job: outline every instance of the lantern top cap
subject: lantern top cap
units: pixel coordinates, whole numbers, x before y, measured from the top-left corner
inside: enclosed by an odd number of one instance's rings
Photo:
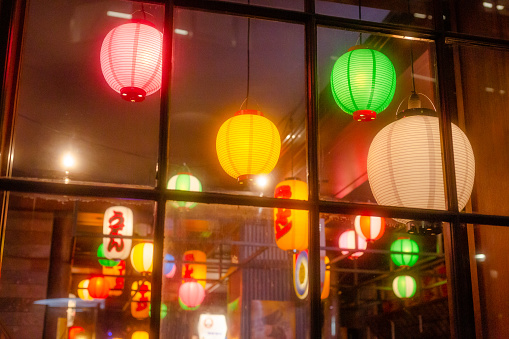
[[[287,177],[283,180],[286,181],[293,180],[300,181],[304,181],[300,179],[301,178],[295,177]]]
[[[235,116],[249,114],[254,115],[258,115],[263,117],[263,113],[261,111],[250,109],[241,109],[235,113]]]
[[[369,48],[363,45],[355,45],[353,46],[348,49],[348,52],[360,49],[367,49]]]
[[[151,27],[156,28],[155,24],[150,21],[149,21],[145,19],[133,19],[127,22],[128,23],[137,23],[146,25]]]

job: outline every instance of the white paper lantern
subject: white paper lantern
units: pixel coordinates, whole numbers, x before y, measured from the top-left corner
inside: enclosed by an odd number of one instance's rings
[[[367,247],[367,243],[365,239],[356,234],[355,230],[349,230],[344,232],[340,235],[339,242],[339,248],[344,249],[357,250],[355,249],[365,250]],[[356,259],[364,254],[364,252],[355,252],[350,255],[351,251],[344,250],[340,252],[344,255],[350,254],[348,258],[353,260]]]
[[[445,201],[439,128],[439,122],[437,117],[422,115],[416,115],[403,118],[392,123],[381,130],[375,137],[369,149],[367,161],[367,173],[372,192],[378,204],[383,205],[404,207],[443,210],[447,209]],[[459,208],[463,210],[472,192],[475,170],[475,162],[473,152],[467,137],[456,125],[452,124],[452,133],[458,202]],[[404,223],[408,220],[398,220]]]

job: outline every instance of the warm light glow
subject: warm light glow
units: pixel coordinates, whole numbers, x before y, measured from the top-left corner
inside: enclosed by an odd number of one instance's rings
[[[294,254],[294,267],[293,271],[294,279],[294,287],[297,297],[302,300],[306,298],[308,294],[308,290],[309,282],[308,274],[309,270],[308,265],[308,254],[307,250]]]
[[[116,12],[114,11],[107,11],[107,16],[119,18],[126,19],[132,19],[132,15],[127,13]]]
[[[402,118],[386,126],[374,138],[369,149],[367,160],[367,172],[370,186],[377,203],[381,205],[441,210],[446,210],[442,165],[442,153],[440,143],[439,122],[437,117],[418,115]],[[475,168],[475,161],[472,149],[467,137],[457,125],[451,124],[452,133],[457,191],[459,210],[463,209],[468,201],[473,187]],[[405,223],[407,220],[398,220]]]
[[[411,298],[415,295],[417,286],[416,287],[416,282],[414,278],[410,276],[397,276],[393,281],[393,290],[395,294],[398,298]]]
[[[206,285],[207,270],[207,266],[205,263],[207,259],[206,253],[198,250],[191,250],[184,252],[183,258],[182,273],[183,283],[189,281],[197,281],[204,289]],[[196,261],[198,263],[192,263]]]
[[[340,108],[345,112],[353,116],[356,121],[369,121],[375,119],[376,115],[386,109],[391,102],[395,92],[396,82],[396,75],[394,67],[389,59],[383,53],[370,49],[356,46],[340,57],[335,63],[331,75],[331,86],[333,97]]]
[[[137,20],[118,26],[110,31],[106,36],[101,47],[100,58],[102,72],[106,81],[112,89],[121,94],[122,98],[129,101],[136,102],[143,101],[145,97],[159,90],[161,85],[162,67],[162,33],[156,29],[152,23],[142,20]]]
[[[189,173],[183,173],[183,172],[171,177],[168,183],[167,189],[176,190],[190,191],[197,192],[202,192],[202,187],[201,182],[194,176]],[[181,209],[190,209],[195,207],[198,204],[194,202],[176,201],[178,202],[171,202],[172,206]]]
[[[68,153],[64,155],[62,159],[62,163],[65,169],[67,169],[71,168],[75,166],[75,159],[72,154]]]
[[[485,8],[492,8],[493,6],[493,4],[488,2],[484,2],[482,3]]]
[[[131,339],[149,339],[149,333],[145,331],[135,331],[132,335]]]
[[[105,277],[108,282],[110,289],[109,296],[120,296],[122,293],[124,288],[125,278],[124,278],[126,270],[126,264],[125,260],[120,260],[118,265],[112,267],[102,266],[102,273]]]
[[[97,249],[97,254],[98,262],[99,262],[101,266],[111,267],[116,266],[119,262],[120,260],[107,259],[105,256],[104,251],[104,245],[102,242]]]
[[[85,279],[85,280],[80,281],[78,285],[77,292],[79,298],[86,301],[94,300],[95,299],[91,297],[88,290],[89,282],[90,282],[89,279]]]
[[[227,323],[225,315],[215,314],[201,314],[198,321],[198,330],[199,338],[206,339],[225,339],[228,330]]]
[[[410,267],[414,265],[418,261],[419,257],[419,247],[417,243],[413,240],[408,238],[399,238],[391,244],[390,251],[393,252],[405,252],[405,254],[391,253],[391,258],[394,263],[399,266],[405,266]]]
[[[140,243],[134,246],[131,252],[131,262],[132,266],[137,272],[142,273],[151,273],[153,268],[153,243],[145,242],[144,243]]]
[[[288,209],[282,208],[276,208],[274,211],[274,228],[276,243],[279,248],[286,251],[293,250],[303,251],[308,248],[308,212],[303,210]],[[308,200],[308,188],[306,182],[293,178],[289,178],[277,184],[275,188],[274,197],[284,199]]]
[[[368,242],[373,241],[380,239],[383,235],[385,230],[385,219],[383,218],[372,216],[356,216],[354,221],[355,229],[356,233],[363,238]]]
[[[264,175],[258,175],[256,179],[256,185],[261,188],[263,189],[264,188],[268,185],[269,179],[268,181],[268,176]]]
[[[189,281],[182,284],[179,289],[179,301],[183,304],[188,308],[194,309],[198,307],[203,301],[205,297],[205,291],[202,285],[195,281]]]
[[[349,249],[354,250],[358,249],[365,250],[367,247],[367,242],[362,237],[358,236],[354,230],[349,230],[342,233],[339,239],[339,247],[342,249]],[[355,252],[350,254],[348,258],[351,259],[356,259],[364,254],[364,252]],[[344,251],[340,252],[344,255],[348,255],[351,251],[342,250]]]
[[[133,211],[127,207],[121,206],[113,206],[106,209],[103,220],[103,235],[108,235],[133,236]],[[128,239],[115,237],[103,237],[104,251],[105,257],[109,259],[127,259],[131,250],[132,239]]]
[[[145,319],[149,317],[150,306],[151,296],[151,282],[139,280],[132,283],[131,290],[131,314],[134,318],[139,319]]]
[[[221,165],[227,174],[238,179],[240,183],[244,180],[253,180],[257,175],[270,173],[277,163],[280,154],[281,142],[279,133],[275,125],[260,112],[255,110],[241,110],[223,124],[218,132],[216,140],[216,149],[218,158]]]
[[[174,30],[175,33],[179,35],[183,35],[186,36],[190,33],[188,31],[183,29],[178,29],[178,28]]]
[[[110,288],[108,283],[104,276],[97,276],[95,277],[94,277],[89,280],[88,291],[91,297],[95,299],[105,299],[109,296],[109,292]]]

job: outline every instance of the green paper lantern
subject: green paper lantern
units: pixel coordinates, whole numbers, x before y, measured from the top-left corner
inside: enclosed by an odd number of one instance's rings
[[[340,108],[347,113],[353,116],[354,120],[361,121],[369,121],[375,119],[377,114],[386,109],[392,100],[395,92],[396,82],[396,73],[393,65],[389,59],[383,53],[370,49],[359,46],[353,46],[348,52],[344,54],[336,61],[331,74],[331,86],[334,99]]]
[[[181,298],[179,296],[178,300],[180,305],[183,310],[192,311],[196,310],[201,306],[199,305],[198,305],[194,307],[190,307],[186,305],[182,302]]]
[[[395,294],[398,298],[411,298],[415,295],[417,287],[416,281],[413,277],[404,275],[406,276],[400,276],[396,277],[393,281],[393,290]]]
[[[168,308],[166,304],[161,304],[160,315],[160,319],[164,319],[167,315],[168,311]],[[149,317],[151,317],[151,304],[149,307]]]
[[[117,265],[121,261],[119,260],[107,259],[105,256],[103,243],[101,243],[98,248],[97,251],[97,255],[100,265],[107,267],[113,267]]]
[[[413,240],[409,238],[399,238],[391,244],[390,251],[393,252],[404,252],[409,254],[395,253],[391,254],[391,258],[394,263],[399,266],[405,266],[410,267],[414,265],[418,261],[419,255],[419,247],[417,243]]]
[[[173,190],[180,190],[187,191],[202,192],[202,186],[200,181],[195,177],[189,173],[179,173],[170,179],[168,183],[167,188]],[[176,202],[172,202],[172,204],[175,208],[184,209],[191,209],[198,204],[194,202],[190,202],[178,201]]]

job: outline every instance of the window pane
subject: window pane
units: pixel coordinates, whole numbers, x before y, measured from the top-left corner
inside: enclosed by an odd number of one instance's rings
[[[395,24],[400,25],[433,28],[433,12],[432,1],[428,0],[399,0],[393,1],[361,0],[316,0],[316,11],[317,13],[351,19],[360,19],[374,22]],[[361,4],[360,15],[359,12],[359,4]]]
[[[448,285],[442,231],[440,223],[425,223],[433,226],[434,233],[411,233],[397,220],[374,217],[333,214],[321,214],[321,220],[324,230],[321,247],[322,267],[326,267],[322,292],[324,315],[322,338],[370,338],[429,337],[446,338],[450,337],[448,300]]]
[[[273,196],[275,185],[288,177],[296,177],[306,181],[306,136],[305,125],[306,109],[304,47],[304,27],[299,25],[177,9],[174,26],[174,58],[173,62],[170,128],[170,171],[172,176],[189,172],[202,184],[188,185],[181,189],[228,192],[243,194]],[[256,174],[262,174],[265,178],[263,185],[257,180]],[[178,184],[170,183],[169,188],[178,189]],[[253,114],[258,112],[262,112],[263,117]],[[239,111],[244,114],[233,117]],[[239,186],[238,181],[246,183]],[[254,179],[251,185],[249,179]]]
[[[274,8],[278,8],[290,10],[303,11],[304,7],[304,0],[223,0],[225,1],[238,3],[249,4],[258,6],[262,6]]]
[[[135,330],[149,331],[150,286],[151,278],[149,274],[152,252],[149,248],[152,244],[154,203],[139,200],[82,198],[10,193],[0,285],[2,309],[0,319],[11,338],[57,338],[66,337],[68,332],[74,327],[88,338],[100,338],[115,337],[130,338]],[[137,258],[145,243],[147,260],[131,261],[130,256],[131,251],[135,252],[132,257]],[[25,326],[28,318],[31,326]]]
[[[147,96],[144,101],[135,103],[123,100],[118,92],[122,88],[141,86],[150,91],[155,88],[138,84],[138,78],[130,84],[120,81],[122,72],[114,67],[111,79],[116,85],[115,90],[107,84],[101,68],[101,50],[104,39],[110,31],[129,22],[126,17],[150,20],[156,28],[144,24],[140,26],[155,37],[154,44],[144,48],[159,54],[164,10],[163,6],[123,1],[79,1],[63,5],[48,1],[35,1],[30,3],[24,34],[21,69],[16,114],[12,176],[44,179],[82,181],[153,186],[155,182],[157,157],[160,96],[158,90]],[[160,72],[161,60],[156,58],[156,62],[146,66],[144,76],[152,69],[157,79],[157,68]],[[114,47],[117,40],[112,38],[108,55],[112,58],[117,55]],[[139,78],[149,84],[153,85],[153,81]],[[119,63],[111,61],[117,68]],[[143,46],[138,45],[140,54]]]
[[[456,22],[453,26],[454,30],[464,33],[505,39],[509,38],[508,32],[509,26],[509,13],[507,3],[499,1],[482,0],[484,1],[466,2],[454,2]]]
[[[170,310],[167,317],[161,320],[161,338],[179,338],[204,337],[211,332],[220,333],[220,337],[237,338],[306,338],[309,322],[307,295],[307,241],[302,241],[303,234],[307,233],[307,212],[295,210],[287,211],[291,230],[274,227],[285,211],[263,208],[199,204],[191,209],[181,208],[177,202],[168,202],[165,235],[162,302]],[[294,259],[299,263],[301,270],[297,272],[301,280],[298,286],[299,298],[294,287]],[[302,251],[295,253],[290,248],[298,248]],[[287,232],[276,241],[277,234]],[[217,324],[212,328],[206,328],[209,323]],[[293,238],[299,244],[291,244]]]
[[[509,208],[506,202],[509,197],[509,181],[507,177],[509,161],[500,150],[501,145],[507,145],[509,138],[507,132],[509,125],[509,118],[503,108],[509,104],[508,93],[509,88],[507,62],[509,52],[485,48],[460,46],[455,49],[456,57],[456,82],[458,105],[458,122],[465,132],[471,144],[475,157],[475,183],[471,204],[466,206],[466,211],[470,211],[488,214],[509,215]],[[461,188],[461,182],[458,182],[458,192]]]

